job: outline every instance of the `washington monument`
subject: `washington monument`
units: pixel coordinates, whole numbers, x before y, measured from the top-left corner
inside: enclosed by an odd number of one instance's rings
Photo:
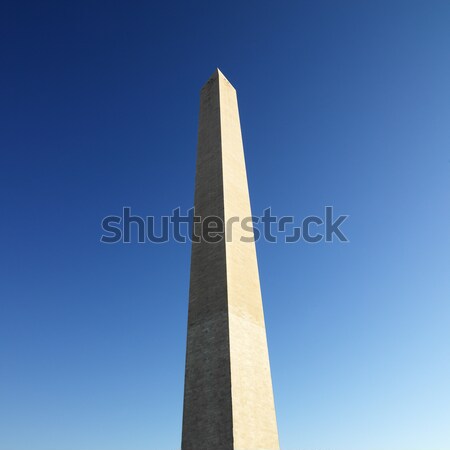
[[[279,450],[278,435],[256,253],[253,232],[244,231],[238,221],[231,228],[225,227],[219,234],[222,238],[214,244],[202,237],[192,245],[184,403],[182,441],[182,450]],[[251,218],[251,212],[236,91],[218,68],[201,91],[195,190],[195,215],[201,217],[216,216],[225,224],[232,218]],[[201,236],[200,223],[194,225],[195,236]]]

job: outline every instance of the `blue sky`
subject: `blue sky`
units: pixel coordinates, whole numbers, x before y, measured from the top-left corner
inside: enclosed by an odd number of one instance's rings
[[[280,438],[282,450],[448,450],[450,446],[450,279],[449,275],[450,101],[450,3],[443,1],[318,1],[282,2],[3,2],[1,6],[0,199],[2,207],[0,269],[0,450],[176,450],[180,445],[190,252],[190,245],[100,244],[101,219],[130,205],[136,214],[162,216],[178,206],[187,211],[193,204],[199,89],[218,65],[238,91],[251,199],[254,215],[270,205],[275,214],[322,215],[326,204],[351,217],[342,228],[351,241],[346,244],[257,244]]]

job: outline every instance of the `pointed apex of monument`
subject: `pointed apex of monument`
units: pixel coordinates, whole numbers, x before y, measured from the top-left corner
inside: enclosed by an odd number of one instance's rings
[[[220,77],[225,78],[225,77],[218,67],[217,66],[210,78],[211,79],[215,79]]]
[[[229,82],[228,80],[218,67],[217,66],[215,73],[217,76],[222,78],[228,81]]]
[[[229,81],[217,66],[215,70],[213,73],[205,84],[202,89],[214,82],[216,80],[222,80],[226,82],[229,85],[234,88]]]

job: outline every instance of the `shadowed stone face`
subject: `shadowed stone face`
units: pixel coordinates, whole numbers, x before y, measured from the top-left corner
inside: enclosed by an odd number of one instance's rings
[[[232,230],[232,240],[224,239],[216,243],[208,243],[203,240],[192,245],[191,271],[182,442],[182,450],[278,450],[279,446],[257,263],[254,242],[241,242],[240,237],[249,235],[236,224]],[[195,198],[195,214],[200,217],[217,216],[225,222],[231,217],[250,217],[251,213],[236,93],[226,78],[217,70],[201,91]],[[195,235],[200,235],[199,225],[195,225]]]

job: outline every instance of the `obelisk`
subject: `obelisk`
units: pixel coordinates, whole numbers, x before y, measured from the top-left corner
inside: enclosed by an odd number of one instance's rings
[[[268,352],[255,245],[251,225],[249,233],[234,219],[232,227],[226,225],[231,218],[245,219],[251,217],[251,211],[236,91],[218,68],[201,91],[195,190],[195,215],[203,219],[209,216],[219,217],[225,225],[220,241],[212,243],[202,237],[192,245],[184,403],[182,441],[182,450],[279,450],[279,445]],[[194,224],[195,236],[201,236],[201,224]]]

